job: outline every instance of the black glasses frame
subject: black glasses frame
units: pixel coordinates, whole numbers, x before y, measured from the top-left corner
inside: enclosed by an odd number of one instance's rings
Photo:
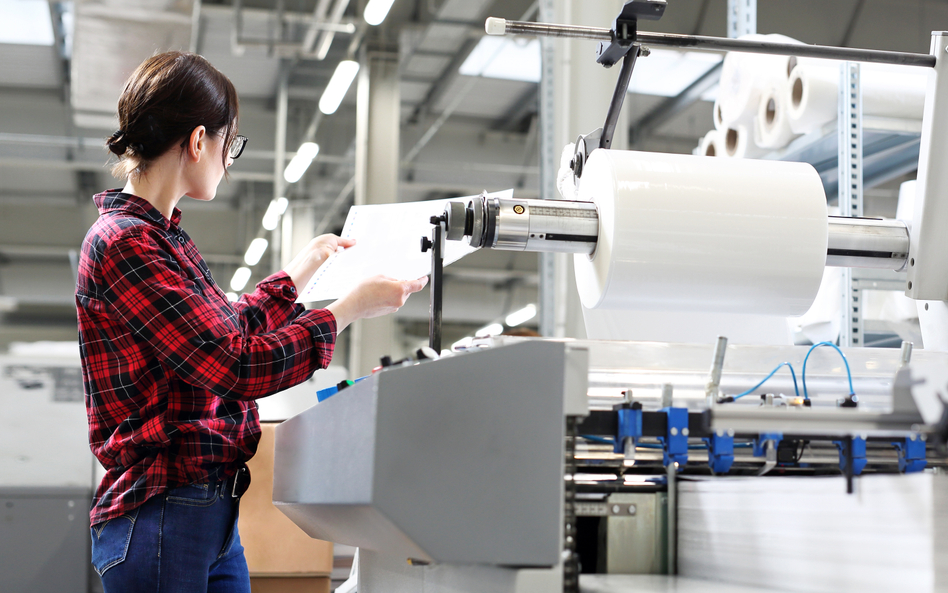
[[[249,139],[245,136],[237,135],[230,144],[228,151],[228,156],[232,159],[237,159],[243,152]]]

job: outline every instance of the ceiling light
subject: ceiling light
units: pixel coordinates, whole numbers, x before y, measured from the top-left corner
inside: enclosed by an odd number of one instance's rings
[[[251,270],[246,267],[240,267],[235,272],[230,284],[232,291],[241,291],[246,285],[251,275]]]
[[[310,142],[305,142],[299,148],[296,154],[287,166],[284,172],[284,178],[289,183],[295,183],[300,179],[318,153],[319,147],[316,143]]]
[[[255,238],[249,245],[244,257],[245,263],[249,266],[254,266],[260,261],[268,246],[268,241],[264,238]]]
[[[666,49],[653,49],[648,57],[637,59],[628,92],[661,96],[677,96],[722,60],[722,55],[705,52],[691,52]],[[541,54],[539,40],[507,37],[485,36],[478,43],[458,70],[463,75],[531,82],[539,82],[541,73]],[[701,99],[712,100],[717,93],[708,91]]]
[[[490,36],[485,36],[478,43],[459,68],[459,73],[463,75],[514,80],[526,82],[539,82],[541,73],[541,60],[540,43],[538,39],[509,38]]]
[[[505,319],[506,326],[514,327],[532,319],[536,316],[537,310],[535,304],[530,304],[525,307],[509,314]]]
[[[503,332],[503,326],[498,323],[493,323],[480,329],[475,332],[475,337],[484,337],[498,335]]]
[[[352,82],[359,70],[359,63],[351,60],[343,60],[337,66],[328,84],[321,97],[318,105],[321,112],[327,115],[335,113],[348,91]]]
[[[52,24],[49,1],[45,0],[0,0],[0,12],[3,16],[0,20],[0,43],[53,46],[55,40]]]
[[[262,220],[262,226],[267,230],[275,230],[282,215],[285,212],[288,205],[288,200],[284,197],[280,197],[271,201]]]
[[[629,85],[629,92],[643,94],[670,97],[677,96],[723,59],[719,54],[700,52],[687,52],[665,49],[656,49],[646,58],[636,60],[634,72]]]
[[[384,20],[389,12],[394,0],[370,0],[366,6],[364,12],[364,18],[367,24],[374,26],[381,24]]]

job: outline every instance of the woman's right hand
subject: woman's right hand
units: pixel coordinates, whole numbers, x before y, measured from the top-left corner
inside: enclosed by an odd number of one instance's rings
[[[427,276],[414,280],[397,280],[379,275],[364,280],[345,296],[330,304],[327,308],[336,318],[337,334],[352,322],[358,319],[377,317],[395,312],[404,305],[410,295],[423,289],[427,282]]]

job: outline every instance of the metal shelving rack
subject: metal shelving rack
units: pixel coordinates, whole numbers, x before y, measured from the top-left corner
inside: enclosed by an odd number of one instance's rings
[[[917,169],[920,144],[921,124],[920,120],[908,120],[863,116],[860,89],[860,65],[854,61],[840,64],[840,95],[837,121],[829,122],[819,129],[796,139],[784,148],[773,152],[764,158],[811,163],[820,175],[827,197],[837,195],[841,216],[863,216],[864,188],[876,186]],[[864,290],[902,290],[905,285],[905,273],[881,270],[847,270],[843,273],[840,346],[868,346],[867,330],[876,337],[875,342],[897,341],[895,335],[880,324],[867,324],[863,316]],[[848,171],[848,175],[840,176],[840,171]]]

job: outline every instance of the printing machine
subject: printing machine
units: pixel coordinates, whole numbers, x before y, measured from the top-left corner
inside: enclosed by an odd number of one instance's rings
[[[394,362],[278,426],[273,499],[282,511],[313,537],[359,546],[358,590],[364,593],[394,592],[738,590],[708,583],[621,579],[619,573],[676,574],[676,567],[696,564],[679,556],[678,498],[680,481],[692,475],[732,481],[734,476],[836,476],[839,492],[855,492],[873,476],[941,472],[948,438],[948,355],[945,337],[948,331],[948,239],[941,231],[948,222],[948,175],[932,156],[948,154],[948,136],[934,133],[948,123],[948,33],[934,32],[931,55],[923,55],[639,32],[636,21],[661,16],[663,0],[629,0],[611,29],[488,20],[487,32],[567,36],[600,39],[600,64],[622,63],[617,90],[603,129],[580,138],[571,168],[581,183],[583,164],[593,150],[607,148],[636,58],[645,44],[904,64],[932,68],[924,116],[915,222],[911,231],[898,221],[833,218],[828,223],[827,265],[907,269],[906,295],[918,301],[926,349],[881,349],[730,344],[723,337],[713,344],[537,339],[490,337],[455,355]],[[425,244],[433,258],[431,346],[440,349],[440,253],[446,240],[463,240],[482,248],[591,254],[599,235],[599,213],[593,203],[484,198],[449,204],[443,216],[432,218],[433,235]],[[804,369],[802,398],[796,375],[767,373],[784,361]],[[930,590],[942,590],[945,574],[937,573]],[[772,587],[795,590],[793,582],[770,582]],[[938,546],[935,564],[946,556]]]

